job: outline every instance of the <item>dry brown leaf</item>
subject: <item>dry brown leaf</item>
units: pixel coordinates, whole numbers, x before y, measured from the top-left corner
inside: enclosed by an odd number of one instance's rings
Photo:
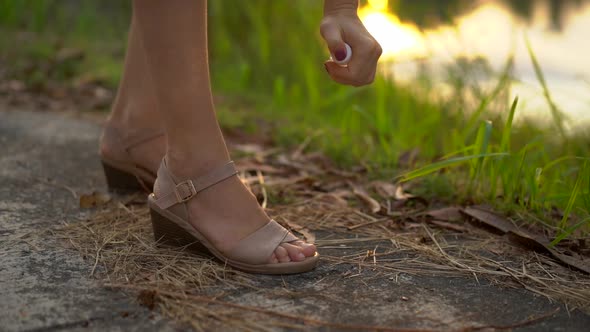
[[[381,210],[381,206],[380,203],[373,198],[363,189],[358,186],[352,185],[351,183],[352,189],[353,187],[353,192],[365,205],[373,214],[377,213]]]
[[[407,193],[405,193],[401,184],[398,184],[394,194],[394,198],[397,200],[407,200],[415,197],[414,195]]]
[[[452,230],[459,232],[467,232],[468,230],[467,228],[454,223],[444,221],[435,219],[431,220],[428,221],[428,222],[439,227]]]
[[[557,260],[566,265],[574,268],[585,273],[590,274],[590,260],[572,252],[568,255],[560,252],[553,247],[551,247],[549,241],[540,237],[523,230],[515,230],[517,229],[508,231],[509,238],[513,241],[524,245],[528,248],[537,252],[544,253],[554,257]]]
[[[394,184],[389,182],[383,181],[375,181],[371,183],[371,184],[377,194],[384,198],[394,198],[396,194],[397,188],[398,187]]]
[[[509,221],[507,219],[489,211],[484,210],[480,208],[474,207],[468,207],[464,209],[463,208],[462,212],[476,220],[478,222],[493,228],[503,234],[509,232],[507,231],[516,230],[516,227]]]
[[[91,208],[101,206],[111,201],[111,196],[107,194],[95,191],[90,194],[84,194],[80,195],[79,204],[80,208]]]
[[[461,213],[461,209],[458,207],[446,207],[444,208],[428,211],[425,214],[437,220],[446,221],[460,221],[463,219],[463,215]]]
[[[482,210],[475,207],[468,207],[462,211],[468,215],[504,234],[508,234],[509,238],[513,241],[521,244],[534,251],[550,255],[563,264],[577,269],[590,275],[590,261],[574,253],[571,255],[566,255],[551,247],[548,240],[522,229],[516,227],[505,218],[488,211]]]
[[[328,194],[323,194],[319,195],[315,198],[317,201],[331,205],[337,207],[345,208],[348,207],[348,202],[343,198],[333,193],[326,193]]]

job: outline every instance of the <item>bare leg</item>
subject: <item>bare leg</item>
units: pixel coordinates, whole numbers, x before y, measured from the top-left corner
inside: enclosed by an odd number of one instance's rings
[[[114,128],[123,135],[131,136],[150,132],[161,131],[162,127],[159,113],[157,107],[157,102],[154,85],[148,73],[148,68],[141,40],[138,34],[136,20],[133,16],[129,33],[127,50],[123,75],[111,113],[107,121],[107,125]],[[129,151],[134,161],[139,165],[155,174],[165,151],[165,136],[160,137],[135,146]],[[109,155],[111,150],[118,147],[110,146],[121,142],[107,138],[101,142],[101,149],[104,154]],[[122,137],[124,140],[129,137]]]
[[[206,0],[175,0],[171,1],[149,0],[134,0],[134,13],[146,55],[149,69],[156,91],[157,103],[168,138],[167,161],[169,169],[179,178],[195,178],[228,162],[230,158],[215,115],[210,84],[207,44]],[[230,249],[240,240],[267,223],[269,219],[254,197],[236,176],[205,190],[189,203],[190,222],[200,231],[219,249],[223,251]],[[285,243],[277,248],[269,262],[301,261],[315,253],[315,246],[300,241],[293,244]]]

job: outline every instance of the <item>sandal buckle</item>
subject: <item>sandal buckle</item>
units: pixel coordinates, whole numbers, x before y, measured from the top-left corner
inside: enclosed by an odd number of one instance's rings
[[[197,194],[197,191],[192,181],[190,180],[186,180],[176,185],[174,191],[177,198],[178,203],[183,203],[189,200]]]

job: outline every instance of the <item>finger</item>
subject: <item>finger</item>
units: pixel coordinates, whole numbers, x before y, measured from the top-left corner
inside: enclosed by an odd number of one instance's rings
[[[377,42],[373,41],[372,42],[361,48],[361,53],[354,56],[348,64],[349,74],[348,79],[352,81],[357,86],[370,84],[374,79],[378,61],[382,51],[380,46]]]
[[[359,86],[366,85],[369,77],[370,77],[369,73],[360,72],[357,65],[357,70],[353,71],[350,66],[346,67],[342,67],[334,63],[332,64],[327,64],[326,67],[332,79],[337,82],[341,84],[349,85],[357,87]]]
[[[327,44],[328,48],[333,56],[335,60],[341,61],[346,58],[347,54],[346,46],[342,36],[342,32],[339,26],[328,21],[327,23],[323,23],[320,27],[320,32]]]
[[[329,60],[324,63],[326,70],[332,79],[338,83],[343,84],[349,85],[353,85],[350,73],[348,67],[343,67],[337,64],[333,61]]]

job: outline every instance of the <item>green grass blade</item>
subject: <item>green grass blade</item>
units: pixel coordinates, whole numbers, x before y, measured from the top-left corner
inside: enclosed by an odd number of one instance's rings
[[[590,217],[589,217],[587,218],[586,218],[569,228],[560,232],[558,236],[550,243],[550,246],[554,246],[560,243],[561,241],[569,236],[575,231],[586,224],[590,224]]]
[[[518,97],[515,97],[510,109],[509,115],[507,119],[506,123],[503,129],[502,138],[501,140],[500,151],[507,152],[509,151],[510,147],[510,142],[512,131],[513,120],[514,118],[515,112],[518,102]]]
[[[509,153],[490,153],[486,154],[481,154],[459,157],[443,160],[423,167],[409,172],[401,176],[399,179],[400,182],[404,182],[420,177],[427,175],[447,167],[455,166],[480,158],[495,158],[509,156]]]
[[[559,225],[560,230],[565,230],[565,226],[567,225],[567,221],[576,201],[581,188],[585,172],[587,168],[588,162],[585,162],[583,166],[580,170],[577,177],[574,187],[571,193],[570,198],[568,202],[564,211],[564,215]]]
[[[499,94],[504,91],[510,82],[511,76],[511,72],[513,67],[514,59],[512,54],[507,60],[504,66],[497,84],[489,95],[484,97],[480,102],[477,108],[469,117],[466,123],[464,132],[464,136],[469,136],[470,134],[475,128],[480,117],[484,113],[491,102],[496,99]]]
[[[488,151],[490,141],[492,132],[492,125],[491,121],[483,121],[480,127],[475,145],[480,155],[484,156]],[[485,157],[480,157],[474,161],[470,174],[470,179],[468,189],[468,193],[471,193],[474,185],[477,179],[480,174],[484,164]]]
[[[549,106],[555,123],[559,131],[562,138],[567,138],[564,126],[564,116],[555,104],[552,98],[544,76],[544,75],[533,50],[529,39],[525,35],[525,40],[528,52],[532,62],[536,76],[542,87],[544,94],[546,100]]]

